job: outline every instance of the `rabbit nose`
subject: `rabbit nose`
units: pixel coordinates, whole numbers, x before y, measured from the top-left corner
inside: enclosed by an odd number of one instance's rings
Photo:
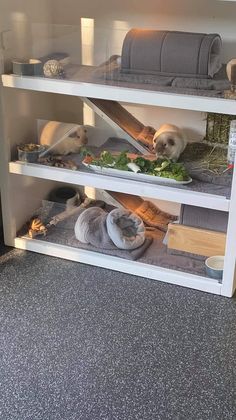
[[[165,149],[164,145],[159,146],[157,147],[157,151],[158,153],[162,153]]]

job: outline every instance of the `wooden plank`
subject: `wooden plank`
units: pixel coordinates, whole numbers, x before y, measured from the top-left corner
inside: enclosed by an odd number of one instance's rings
[[[124,131],[134,139],[139,142],[142,143],[152,151],[153,137],[155,133],[155,129],[151,127],[146,127],[121,105],[117,101],[91,98],[88,98],[90,102],[91,102],[104,113],[112,120]]]
[[[186,226],[175,224],[169,224],[168,229],[168,248],[191,253],[198,255],[206,256],[221,255],[225,255],[226,234],[224,233],[202,229]]]

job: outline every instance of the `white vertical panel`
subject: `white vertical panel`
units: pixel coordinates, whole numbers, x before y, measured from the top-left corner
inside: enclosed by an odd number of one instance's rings
[[[227,236],[225,257],[224,268],[224,273],[222,285],[222,295],[231,297],[232,296],[236,287],[236,170],[234,170],[232,190],[231,194],[231,198],[229,212],[229,218]]]

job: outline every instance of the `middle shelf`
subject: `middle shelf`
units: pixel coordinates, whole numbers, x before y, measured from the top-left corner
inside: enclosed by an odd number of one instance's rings
[[[207,112],[230,114],[236,115],[235,100],[227,99],[220,97],[201,96],[196,89],[195,95],[191,90],[191,94],[182,93],[180,88],[178,93],[158,90],[152,90],[138,86],[133,87],[133,83],[129,86],[120,84],[118,86],[107,82],[103,84],[96,83],[86,80],[70,80],[65,80],[36,77],[18,76],[11,74],[3,74],[2,81],[4,87],[28,90],[33,91],[70,95],[81,97],[90,97],[108,100],[112,99],[119,102],[137,104],[196,111]],[[88,68],[86,74],[90,73]]]
[[[210,183],[203,182],[182,186],[175,187],[171,186],[154,184],[115,177],[111,177],[103,174],[95,174],[85,168],[85,169],[75,171],[30,163],[25,164],[19,161],[9,163],[9,172],[12,174],[27,176],[43,179],[62,182],[75,185],[80,185],[108,190],[157,199],[178,203],[188,204],[194,206],[224,211],[229,211],[230,202],[230,198],[226,196],[224,188],[219,186],[217,193],[213,193],[212,188]]]

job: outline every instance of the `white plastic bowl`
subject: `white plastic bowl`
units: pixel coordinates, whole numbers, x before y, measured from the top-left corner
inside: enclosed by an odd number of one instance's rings
[[[206,272],[209,277],[221,280],[223,276],[224,262],[224,256],[214,256],[207,258],[206,261],[205,260]]]

